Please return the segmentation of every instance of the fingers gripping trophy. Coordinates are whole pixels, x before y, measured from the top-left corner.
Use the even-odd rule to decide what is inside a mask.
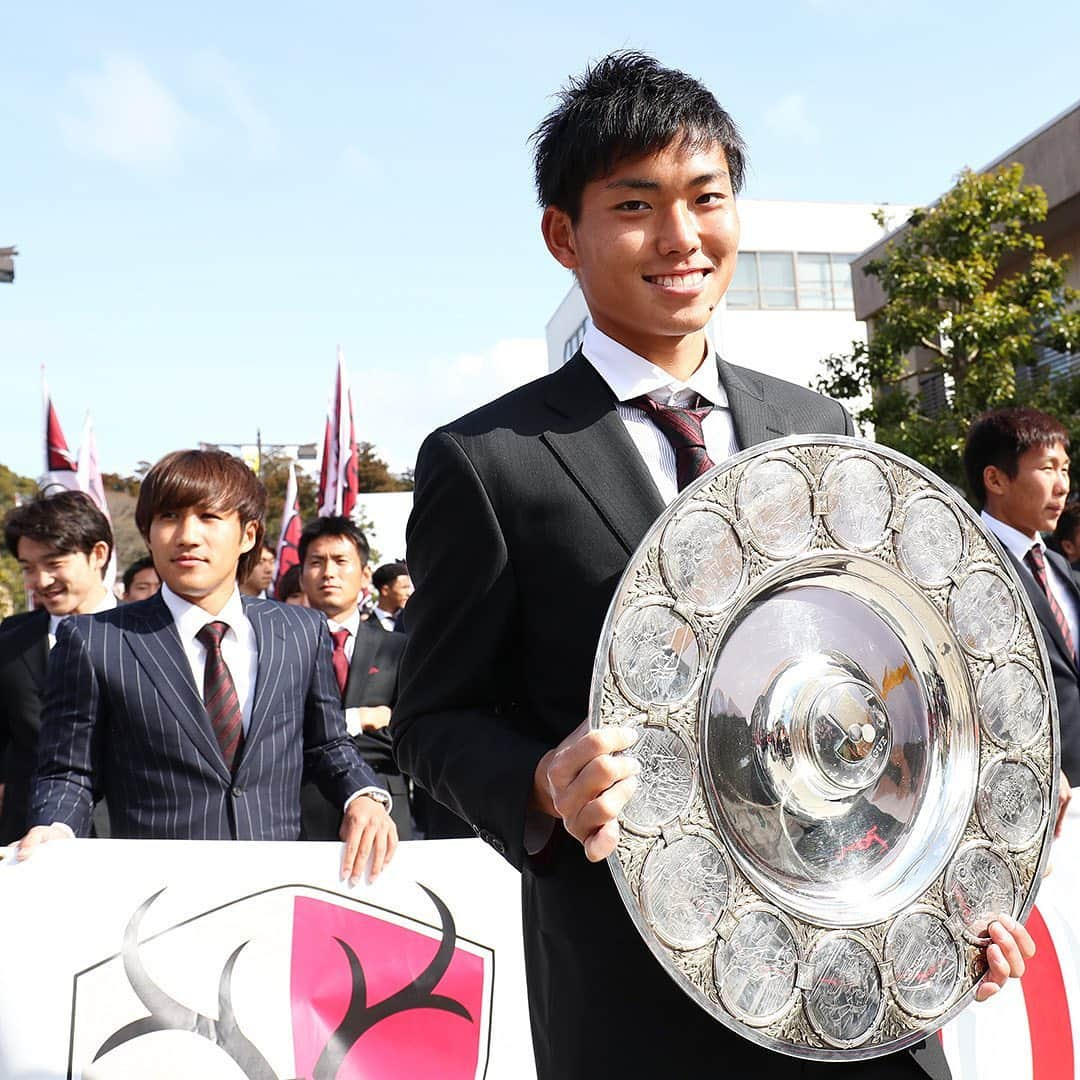
[[[1056,707],[1043,642],[1027,597],[1001,548],[954,491],[920,465],[886,448],[840,435],[782,439],[736,455],[684,490],[660,517],[630,561],[609,611],[594,669],[589,723],[594,729],[632,728],[641,769],[636,791],[620,812],[619,842],[608,860],[627,910],[656,959],[698,1005],[746,1038],[784,1054],[827,1060],[875,1057],[923,1040],[976,996],[999,925],[1015,930],[1034,902],[1052,838],[1059,760]]]

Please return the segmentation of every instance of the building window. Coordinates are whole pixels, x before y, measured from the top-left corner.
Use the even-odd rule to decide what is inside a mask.
[[[587,316],[566,341],[563,348],[563,362],[566,363],[575,355],[582,343],[590,321]]]
[[[787,252],[741,252],[733,279],[727,293],[727,307],[734,309],[853,309],[853,302],[849,263],[854,256],[848,254]]]

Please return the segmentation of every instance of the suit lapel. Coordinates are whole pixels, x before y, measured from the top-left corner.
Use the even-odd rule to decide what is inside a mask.
[[[285,629],[273,602],[256,602],[251,598],[243,597],[244,612],[253,628],[257,650],[257,673],[250,725],[244,743],[245,753],[258,737],[263,727],[279,685],[284,665]]]
[[[359,625],[354,645],[343,701],[345,707],[351,707],[360,700],[364,685],[376,656],[377,648],[385,631],[382,627],[374,628],[369,626],[371,619]]]
[[[1076,659],[1067,647],[1064,637],[1051,609],[1046,596],[1031,574],[1012,553],[1007,553],[1013,563],[1017,574],[1027,593],[1037,617],[1045,632],[1054,643],[1062,657],[1066,658],[1075,671],[1077,665]],[[1052,557],[1053,553],[1048,551],[1047,555]],[[1080,596],[1076,602],[1080,607]]]
[[[772,407],[765,399],[763,385],[750,371],[734,367],[722,360],[718,360],[719,377],[727,395],[737,443],[740,450],[790,434]]]
[[[613,395],[603,379],[580,352],[549,379],[547,403],[558,418],[541,437],[629,554],[633,552],[664,507],[664,502],[617,412]]]
[[[171,614],[160,595],[140,606],[141,610],[137,612],[130,608],[132,625],[123,631],[124,639],[158,692],[160,700],[175,716],[198,750],[210,765],[227,781],[231,779],[202,701],[202,696],[195,685],[188,660]]]

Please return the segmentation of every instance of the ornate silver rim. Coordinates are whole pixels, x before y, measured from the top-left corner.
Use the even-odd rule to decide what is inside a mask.
[[[964,899],[992,893],[1001,858],[1014,891],[1010,914],[1023,918],[1031,908],[1048,855],[1058,768],[1057,717],[1041,635],[1025,593],[1006,557],[974,513],[929,471],[889,449],[838,436],[781,439],[735,456],[690,486],[659,518],[630,561],[608,614],[594,668],[590,709],[592,726],[620,725],[667,733],[689,750],[692,766],[691,790],[678,813],[647,829],[626,820],[617,851],[607,860],[625,905],[652,953],[686,993],[720,1021],[756,1043],[787,1054],[824,1060],[867,1058],[893,1052],[924,1038],[970,1001],[980,976],[979,947],[986,944],[983,926],[962,908]],[[871,919],[835,921],[789,908],[776,888],[762,888],[721,826],[705,780],[704,705],[726,631],[770,581],[799,578],[800,567],[880,567],[863,576],[896,582],[915,607],[926,603],[945,630],[920,653],[915,678],[935,724],[958,727],[972,750],[970,796],[952,814],[960,817],[929,861],[938,868],[917,894],[903,897],[904,906]],[[667,939],[651,925],[642,896],[642,871],[652,852],[690,835],[705,836],[722,852],[727,881],[724,908],[707,943],[691,949]],[[718,983],[717,964],[740,921],[750,912],[767,912],[789,931],[798,960],[796,983],[781,1005],[761,1017],[745,1010]],[[614,650],[618,621],[625,612],[651,606],[667,607],[690,628],[696,652],[692,677],[670,700],[649,701],[641,680],[629,687]],[[814,957],[837,936],[857,941],[873,959],[880,976],[881,999],[868,1028],[847,1039],[814,1016],[807,1000]],[[677,588],[662,545],[685,516],[705,511],[735,531],[743,556],[736,589],[723,603],[697,605]],[[936,918],[960,951],[962,978],[938,1008],[922,1011],[900,997],[890,977],[897,922],[917,912]],[[996,762],[1016,759],[1020,752],[1041,784],[1040,824],[1033,838],[1013,847],[988,830],[978,805],[978,783]],[[1019,743],[977,721],[976,690],[1007,663],[1031,673],[1042,699],[1038,731]],[[867,543],[876,527],[828,519],[837,502],[829,493],[838,462],[869,460],[885,479],[892,505],[877,543]],[[748,470],[770,462],[782,462],[800,504],[794,520],[813,523],[807,534],[784,544],[780,517],[758,508],[766,538],[757,537],[743,479]],[[655,649],[663,675],[690,670],[680,644],[673,645],[667,625],[663,645]],[[964,687],[946,687],[926,660],[932,650],[954,655]],[[1015,614],[1007,635],[1004,620],[982,619],[980,599],[1010,596]],[[949,547],[920,559],[920,534],[944,521]],[[962,688],[970,700],[966,712],[949,704]],[[878,613],[889,626],[900,617],[881,602]],[[929,576],[924,582],[912,575],[907,553]],[[852,473],[874,480],[870,468],[848,466]],[[968,854],[981,848],[993,853],[985,858]],[[940,503],[947,517],[922,500]],[[882,514],[880,485],[874,513]],[[910,513],[911,535],[903,534]]]

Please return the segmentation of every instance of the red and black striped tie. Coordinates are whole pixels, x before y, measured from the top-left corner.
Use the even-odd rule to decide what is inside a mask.
[[[1072,636],[1067,620],[1053,592],[1049,587],[1044,555],[1040,545],[1035,543],[1026,555],[1025,559],[1032,571],[1034,578],[1047,598],[1051,610],[1062,634],[1070,655],[1075,657],[1076,653]]]
[[[226,765],[233,772],[243,742],[242,711],[233,678],[221,652],[221,642],[229,627],[226,622],[214,621],[203,626],[195,637],[206,647],[206,660],[204,673],[203,700]]]
[[[644,410],[667,438],[675,453],[678,491],[682,491],[687,486],[714,466],[706,450],[703,432],[703,421],[713,407],[695,394],[693,407],[679,407],[662,405],[646,394],[627,402]]]

